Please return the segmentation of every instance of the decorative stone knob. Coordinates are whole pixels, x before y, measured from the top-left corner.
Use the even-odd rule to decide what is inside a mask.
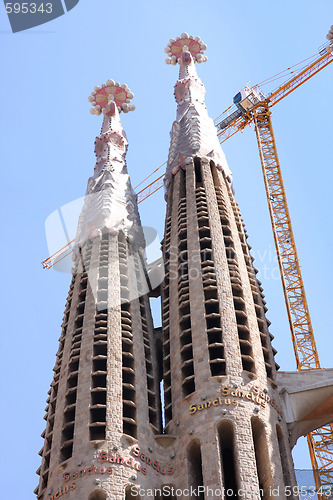
[[[176,39],[170,39],[169,43],[165,49],[165,52],[170,56],[166,59],[166,63],[175,65],[180,62],[181,54],[185,52],[192,54],[193,60],[199,63],[207,61],[207,56],[204,55],[204,53],[207,48],[206,44],[203,43],[200,37],[196,37],[190,36],[186,33],[182,33],[181,37],[176,37]]]
[[[134,111],[135,107],[133,104],[129,104],[132,99],[133,99],[134,95],[127,86],[126,84],[115,83],[113,80],[108,80],[107,83],[100,86],[96,86],[88,99],[91,103],[93,107],[89,110],[93,114],[99,115],[102,113],[108,116],[114,114],[113,103],[117,106],[119,112],[123,111],[126,113],[129,111]]]

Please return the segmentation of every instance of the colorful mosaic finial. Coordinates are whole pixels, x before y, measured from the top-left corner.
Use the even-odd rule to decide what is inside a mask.
[[[134,95],[127,86],[126,84],[115,83],[113,80],[108,80],[107,83],[100,86],[96,86],[88,99],[94,107],[89,110],[93,114],[99,115],[102,113],[107,115],[112,101],[116,104],[119,112],[123,111],[126,113],[129,111],[134,111],[135,107],[133,104],[129,104]]]
[[[176,37],[176,39],[170,39],[169,43],[165,49],[165,51],[169,57],[164,61],[168,64],[172,64],[175,65],[180,62],[180,57],[182,52],[190,52],[193,58],[193,60],[199,63],[207,61],[208,57],[203,54],[207,48],[206,44],[203,43],[200,37],[196,37],[190,36],[186,33],[182,33],[180,37]]]
[[[177,114],[172,126],[170,147],[165,177],[165,184],[167,188],[173,175],[176,175],[180,168],[184,169],[197,158],[207,157],[231,179],[232,175],[219,142],[213,120],[209,117],[205,103],[205,88],[199,77],[194,63],[206,61],[207,57],[203,55],[206,47],[199,37],[195,38],[184,33],[175,40],[171,39],[166,49],[169,57],[166,62],[174,65],[179,63],[179,74],[174,93],[177,104]]]

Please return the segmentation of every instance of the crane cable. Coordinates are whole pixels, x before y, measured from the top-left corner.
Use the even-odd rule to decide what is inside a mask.
[[[317,57],[317,54],[315,54],[305,59],[290,67],[289,67],[282,71],[259,83],[257,84],[260,86],[266,85],[267,84],[278,79],[283,77],[283,73],[285,73],[293,68],[294,68],[305,62]],[[293,74],[295,71],[296,70],[292,71],[288,74]],[[306,66],[303,66],[299,71],[301,71]]]
[[[162,167],[167,163],[166,161],[162,164],[144,179],[137,185],[134,187],[134,191],[135,190],[141,185],[149,178],[155,173]],[[143,189],[145,189],[144,187]]]

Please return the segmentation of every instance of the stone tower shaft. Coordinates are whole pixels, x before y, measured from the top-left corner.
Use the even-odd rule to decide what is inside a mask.
[[[54,372],[45,415],[46,428],[43,433],[44,445],[41,451],[42,463],[38,472],[40,480],[36,493],[39,500],[53,500],[65,495],[72,500],[124,499],[126,489],[137,482],[151,484],[145,466],[138,459],[137,449],[147,449],[147,443],[153,441],[155,435],[161,432],[161,417],[159,387],[153,327],[149,303],[143,232],[125,161],[127,139],[121,125],[117,107],[111,101],[107,106],[101,133],[95,140],[96,163],[93,176],[89,179],[86,198],[79,221],[74,254],[75,264],[64,316]]]
[[[295,480],[286,424],[284,420],[276,380],[275,351],[272,346],[264,298],[246,239],[247,235],[233,194],[231,174],[204,104],[204,88],[196,73],[193,57],[188,48],[188,34],[183,34],[185,46],[179,56],[180,76],[175,86],[175,96],[177,103],[177,117],[172,128],[166,187],[167,208],[163,251],[166,273],[162,296],[163,362],[166,432],[178,437],[178,462],[186,464],[186,485],[225,488],[230,488],[236,493],[240,490],[247,491],[247,499],[273,498],[272,488],[281,487],[280,498],[285,498],[284,486],[295,485]],[[175,41],[170,41],[170,53]]]

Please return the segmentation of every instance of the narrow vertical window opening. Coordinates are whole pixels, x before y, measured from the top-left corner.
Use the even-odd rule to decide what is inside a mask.
[[[155,500],[177,500],[177,497],[171,493],[177,489],[172,485],[164,485],[160,488],[161,492],[161,494],[158,490],[155,495]]]
[[[119,273],[120,273],[121,283],[120,289],[121,305],[122,365],[122,389],[123,411],[123,432],[128,435],[137,438],[136,405],[135,363],[134,356],[134,350],[130,290],[128,259],[133,259],[130,248],[127,244],[125,235],[121,232],[118,237]]]
[[[282,431],[279,425],[277,425],[276,428],[278,443],[279,447],[280,457],[283,475],[285,486],[292,486],[292,482],[290,473],[288,465],[288,454],[283,435]]]
[[[218,429],[219,440],[221,461],[222,463],[222,468],[224,483],[224,487],[226,491],[233,492],[232,498],[238,499],[238,485],[236,465],[235,454],[235,440],[234,429],[233,424],[229,421],[225,420],[219,424]]]
[[[201,187],[202,187],[202,177],[201,168],[201,164],[199,159],[196,159],[194,160],[195,172],[196,188]]]
[[[182,387],[184,398],[195,391],[195,382],[193,356],[191,319],[189,295],[189,265],[187,241],[187,214],[186,191],[186,173],[181,170],[180,175],[179,199],[178,208],[178,289],[179,311],[179,319],[181,359]]]
[[[271,498],[270,493],[273,487],[273,483],[270,465],[270,459],[268,449],[266,431],[264,425],[258,417],[252,417],[251,421],[254,447],[258,479],[259,483],[260,493],[262,500],[268,500]]]
[[[214,162],[210,162],[211,173],[212,175],[214,185],[216,188],[220,188],[220,183],[218,177],[217,171]]]
[[[193,440],[189,445],[187,449],[188,478],[189,486],[197,489],[198,487],[203,485],[202,460],[200,442],[197,440]],[[204,496],[202,492],[198,497],[202,500],[204,500]]]
[[[96,490],[89,494],[88,500],[105,500],[107,499],[106,494],[104,491],[100,490]]]
[[[125,491],[125,500],[133,500],[139,497],[136,496],[138,495],[134,495],[134,490],[132,495],[132,486],[134,485],[127,485]],[[137,490],[136,486],[135,489],[136,490]]]

